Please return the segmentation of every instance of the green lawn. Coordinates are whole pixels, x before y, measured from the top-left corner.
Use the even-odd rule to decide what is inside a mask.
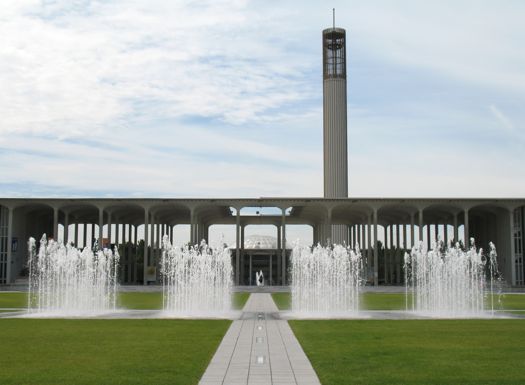
[[[406,310],[405,303],[406,299],[404,293],[374,293],[368,292],[362,294],[360,299],[361,301],[361,308],[368,310]]]
[[[287,310],[291,308],[291,293],[287,293],[279,292],[277,293],[272,293],[272,297],[275,303],[279,310]]]
[[[405,310],[405,295],[402,293],[374,293],[368,292],[362,294],[361,301],[361,308],[365,310]],[[118,303],[120,307],[131,309],[162,309],[162,292],[120,292]],[[500,296],[495,296],[494,304],[496,310],[525,311],[525,294],[507,294]],[[23,308],[27,306],[27,294],[20,292],[0,292],[0,308]],[[279,309],[286,310],[290,308],[290,293],[273,293],[272,296]],[[232,303],[234,309],[242,309],[249,296],[249,293],[233,293]]]
[[[232,305],[233,309],[242,310],[242,309],[246,303],[250,295],[250,293],[244,292],[236,292],[233,294],[232,301]]]
[[[366,292],[361,295],[361,302],[360,307],[364,310],[405,310],[405,293],[380,293]],[[525,311],[525,294],[506,294],[499,296],[494,294],[494,306],[495,310]],[[280,310],[288,310],[291,306],[291,293],[273,293],[272,296],[277,306]],[[488,298],[487,301],[487,308],[490,308],[490,303]]]
[[[399,385],[422,384],[464,384],[483,384],[488,385],[521,384],[525,383],[525,371],[523,367],[523,354],[525,343],[525,320],[406,320],[402,321],[382,320],[360,320],[302,321],[296,320],[290,324],[323,384],[364,384],[368,385],[385,384]]]
[[[0,319],[0,356],[1,368],[0,381],[2,385],[17,384],[33,385],[79,384],[155,384],[179,384],[184,385],[197,384],[227,329],[231,321],[219,320],[103,320]]]
[[[163,308],[163,298],[161,292],[120,292],[118,298],[118,306],[124,308],[136,310],[142,310],[159,309],[159,310]]]
[[[20,292],[0,292],[0,308],[22,308],[27,307],[27,294]]]
[[[123,308],[139,310],[158,309],[162,309],[162,292],[120,292],[118,300],[118,306]],[[17,292],[0,292],[0,308],[25,308],[27,305],[27,293]],[[233,293],[232,299],[233,309],[242,309],[249,296],[249,293]]]

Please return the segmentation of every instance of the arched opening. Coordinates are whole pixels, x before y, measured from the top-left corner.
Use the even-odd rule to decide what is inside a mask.
[[[214,224],[209,226],[208,231],[208,235],[209,239],[208,242],[213,248],[213,246],[226,244],[229,248],[234,248],[236,243],[235,230],[235,225],[231,224]]]

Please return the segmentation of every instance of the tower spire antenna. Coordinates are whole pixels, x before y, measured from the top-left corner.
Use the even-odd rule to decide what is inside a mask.
[[[335,31],[335,8],[333,8],[333,28]]]

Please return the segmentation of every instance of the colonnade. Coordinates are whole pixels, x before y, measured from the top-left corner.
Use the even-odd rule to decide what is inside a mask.
[[[0,199],[0,284],[12,282],[22,268],[27,255],[24,244],[29,236],[39,237],[44,232],[57,238],[59,224],[64,225],[64,241],[72,242],[81,247],[89,245],[96,239],[99,245],[104,245],[104,234],[107,243],[119,244],[129,281],[133,283],[155,281],[154,266],[159,259],[163,234],[172,242],[174,225],[190,224],[190,243],[195,244],[201,239],[208,239],[209,227],[214,224],[235,224],[235,246],[232,250],[232,261],[235,278],[235,283],[239,283],[245,226],[252,224],[270,224],[276,226],[278,246],[278,283],[287,284],[286,225],[308,224],[313,227],[314,243],[334,243],[334,228],[345,229],[345,242],[353,247],[359,244],[365,256],[370,282],[376,285],[380,283],[397,284],[401,279],[402,251],[411,248],[421,241],[426,239],[426,248],[440,233],[444,242],[461,239],[468,241],[472,235],[479,244],[485,246],[492,240],[498,246],[499,262],[507,281],[512,284],[523,284],[523,212],[525,200],[511,200],[365,199],[315,199],[285,198],[244,200],[228,199],[177,200],[133,199]],[[281,214],[258,217],[240,214],[243,207],[277,207]],[[138,262],[141,256],[144,262],[141,270]]]

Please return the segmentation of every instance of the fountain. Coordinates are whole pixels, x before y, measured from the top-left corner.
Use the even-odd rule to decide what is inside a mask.
[[[54,315],[93,315],[116,310],[117,277],[119,258],[118,252],[114,253],[110,250],[106,249],[95,252],[88,247],[80,250],[69,244],[48,240],[45,234],[41,238],[38,253],[36,251],[36,242],[34,238],[29,239],[29,259],[28,263],[29,273],[28,310],[32,313],[48,313]]]
[[[166,236],[163,239],[163,246],[161,266],[161,272],[163,280],[163,294],[164,310],[172,314],[201,316],[225,314],[231,310],[231,290],[233,285],[231,257],[229,248],[211,248],[203,240],[199,246],[185,247],[178,247],[171,244]]]
[[[362,259],[358,245],[355,251],[341,245],[335,245],[331,247],[323,247],[319,245],[314,248],[295,246],[292,252],[291,261],[291,278],[292,312],[299,314],[328,316],[338,314],[356,313],[359,308],[359,294],[362,283],[361,275]]]
[[[447,247],[440,241],[434,244],[434,248],[426,252],[423,248],[423,244],[413,248],[410,254],[406,253],[404,265],[405,273],[407,310],[411,309],[416,312],[437,317],[466,317],[486,315],[485,296],[488,289],[491,301],[491,310],[494,311],[493,296],[494,278],[497,273],[496,250],[494,244],[490,243],[491,249],[487,259],[482,249],[477,250],[474,243],[474,239],[471,239],[471,246],[467,251],[463,251],[458,243],[453,247]]]

